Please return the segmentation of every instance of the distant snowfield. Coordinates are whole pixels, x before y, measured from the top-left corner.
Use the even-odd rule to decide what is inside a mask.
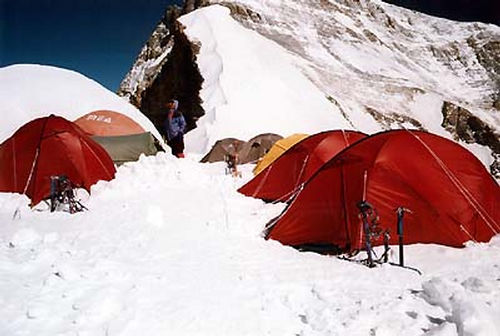
[[[300,252],[273,241],[266,241],[259,235],[265,223],[283,209],[283,204],[270,205],[238,194],[235,190],[250,178],[252,165],[243,166],[243,179],[225,176],[223,163],[200,164],[193,158],[179,160],[160,152],[156,157],[143,158],[138,162],[119,167],[115,181],[97,183],[92,189],[92,196],[84,201],[89,211],[74,215],[29,210],[25,196],[0,193],[0,335],[7,335],[364,335],[499,335],[500,329],[500,235],[489,243],[472,244],[462,249],[431,245],[414,245],[405,247],[406,264],[423,271],[422,277],[412,270],[386,265],[372,269],[332,257]],[[397,263],[397,248],[393,247],[390,259]]]
[[[161,139],[160,135],[151,122],[137,108],[96,82],[77,72],[52,66],[29,64],[19,64],[0,68],[0,117],[2,121],[0,129],[0,143],[12,135],[17,129],[33,119],[53,114],[61,116],[69,120],[73,121],[83,115],[96,110],[109,109],[122,113],[130,117],[140,124],[146,131],[150,131],[156,138]]]

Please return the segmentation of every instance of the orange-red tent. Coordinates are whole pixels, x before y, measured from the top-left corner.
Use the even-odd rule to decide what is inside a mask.
[[[295,144],[246,184],[239,189],[239,192],[252,197],[259,198],[269,201],[285,201],[289,198],[297,191],[301,184],[308,180],[322,165],[342,150],[351,144],[367,136],[357,131],[339,130],[333,130],[312,135]]]
[[[95,136],[119,136],[136,134],[140,134],[146,132],[139,124],[129,117],[118,112],[107,110],[99,110],[88,113],[74,121],[78,126],[88,134]]]
[[[405,216],[404,243],[434,243],[460,247],[468,240],[484,242],[500,232],[500,189],[497,183],[475,156],[457,143],[439,136],[419,131],[395,130],[377,134],[358,141],[327,162],[305,185],[303,189],[279,217],[270,223],[267,237],[291,246],[312,245],[327,245],[343,251],[359,250],[364,246],[361,221],[357,204],[364,199],[374,206],[378,213],[381,229],[388,229],[391,235],[390,244],[398,244],[395,210],[401,206],[413,211]]]
[[[50,176],[55,175],[66,175],[74,186],[84,188],[90,192],[90,186],[100,180],[111,180],[114,176],[116,171],[111,159],[104,149],[89,137],[75,124],[61,117],[52,116],[36,119],[26,124],[16,131],[14,135],[0,145],[0,191],[22,193],[30,197],[33,205],[50,196]]]

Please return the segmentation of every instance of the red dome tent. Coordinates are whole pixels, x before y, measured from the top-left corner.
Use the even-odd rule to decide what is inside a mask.
[[[358,202],[365,200],[373,205],[379,213],[381,229],[390,229],[390,244],[397,244],[395,209],[402,206],[414,212],[405,216],[405,243],[434,243],[458,247],[468,240],[487,242],[494,234],[500,233],[500,188],[476,157],[457,143],[435,135],[419,131],[396,130],[381,133],[368,137],[347,148],[325,164],[306,184],[304,188],[281,215],[270,224],[267,233],[267,238],[275,239],[286,245],[297,246],[306,245],[329,246],[334,249],[347,252],[362,249],[363,245],[362,227],[357,206]]]
[[[366,136],[365,134],[355,131],[334,130],[319,133],[308,137],[300,141],[290,148],[256,176],[238,190],[241,193],[253,197],[263,199],[267,201],[285,201],[290,198],[300,185],[307,180],[325,163],[345,148]]]
[[[52,116],[36,119],[26,124],[16,131],[14,135],[0,145],[0,191],[22,193],[30,197],[33,205],[50,196],[50,175],[65,175],[77,187],[81,187],[90,192],[90,186],[100,180],[112,180],[116,171],[111,159],[104,149],[90,138],[75,124],[61,117]]]

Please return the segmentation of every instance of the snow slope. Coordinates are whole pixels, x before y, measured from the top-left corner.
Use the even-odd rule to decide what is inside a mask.
[[[461,250],[432,245],[417,245],[406,247],[405,263],[422,270],[423,276],[407,269],[386,265],[372,269],[332,257],[300,252],[273,241],[266,241],[259,235],[266,222],[281,211],[283,204],[272,205],[240,195],[234,190],[251,177],[251,165],[243,166],[243,179],[234,179],[224,174],[224,164],[200,164],[191,159],[178,160],[161,152],[155,157],[143,157],[139,162],[119,167],[115,181],[97,183],[92,189],[92,196],[84,201],[90,210],[76,215],[31,211],[24,196],[0,193],[0,335],[22,335],[286,335],[472,335],[491,336],[500,334],[500,236],[485,244],[472,244]],[[393,248],[390,260],[397,261],[397,248]]]
[[[352,23],[354,8],[337,4],[345,13],[336,8],[330,12],[326,9],[300,5],[294,0],[276,3],[267,1],[247,0],[233,2],[243,4],[263,17],[256,23],[249,20],[236,21],[230,14],[229,8],[217,5],[201,8],[179,18],[189,39],[200,47],[197,62],[204,81],[200,95],[206,115],[198,120],[196,129],[187,134],[186,147],[188,152],[206,153],[218,139],[233,137],[247,140],[259,133],[272,132],[285,136],[295,133],[314,133],[330,129],[356,129],[368,134],[391,128],[420,128],[450,139],[455,137],[442,126],[443,117],[441,110],[445,100],[463,104],[497,130],[499,122],[499,112],[485,107],[479,101],[493,92],[495,88],[484,69],[476,62],[469,65],[466,77],[460,70],[450,71],[444,61],[421,55],[431,42],[427,41],[465,39],[472,26],[462,23],[449,37],[442,36],[446,21],[431,17],[428,22],[415,14],[401,32],[386,33],[366,8],[358,9],[364,15]],[[341,32],[346,25],[354,29],[372,31],[385,42],[351,41]],[[475,153],[488,168],[494,159],[490,148],[476,144],[460,143]],[[387,12],[402,20],[410,12],[387,5]],[[402,51],[407,43],[416,50],[412,59]],[[424,31],[418,35],[417,43],[404,34],[417,34],[415,26]],[[500,33],[500,29],[492,26],[491,31]],[[366,6],[372,6],[377,6],[369,1]],[[302,15],[296,15],[300,8]],[[245,28],[242,22],[250,26]]]
[[[206,115],[198,121],[198,127],[187,135],[186,146],[190,151],[206,153],[217,140],[228,137],[234,137],[247,140],[258,134],[271,132],[286,136],[296,133],[314,134],[325,129],[340,128],[352,128],[337,108],[293,65],[294,59],[279,45],[242,26],[230,17],[228,8],[220,6],[210,6],[181,17],[179,21],[186,26],[185,33],[194,41],[202,43],[197,64],[204,79],[201,95]]]
[[[0,143],[10,137],[19,127],[36,118],[53,114],[61,116],[72,121],[85,114],[99,109],[108,109],[120,112],[130,117],[140,124],[144,129],[151,132],[156,138],[161,139],[160,135],[151,122],[137,109],[127,101],[108,90],[98,83],[74,71],[50,66],[27,64],[0,67],[0,115],[2,119],[2,125],[0,129]]]

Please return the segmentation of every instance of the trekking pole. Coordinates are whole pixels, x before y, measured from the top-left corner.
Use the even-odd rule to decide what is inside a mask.
[[[396,209],[397,215],[397,233],[399,237],[399,262],[400,266],[404,267],[404,254],[403,229],[403,223],[404,213],[406,212],[411,213],[411,210],[405,208],[400,206]]]
[[[58,189],[59,176],[50,176],[50,212],[54,212],[56,208],[57,195]]]

